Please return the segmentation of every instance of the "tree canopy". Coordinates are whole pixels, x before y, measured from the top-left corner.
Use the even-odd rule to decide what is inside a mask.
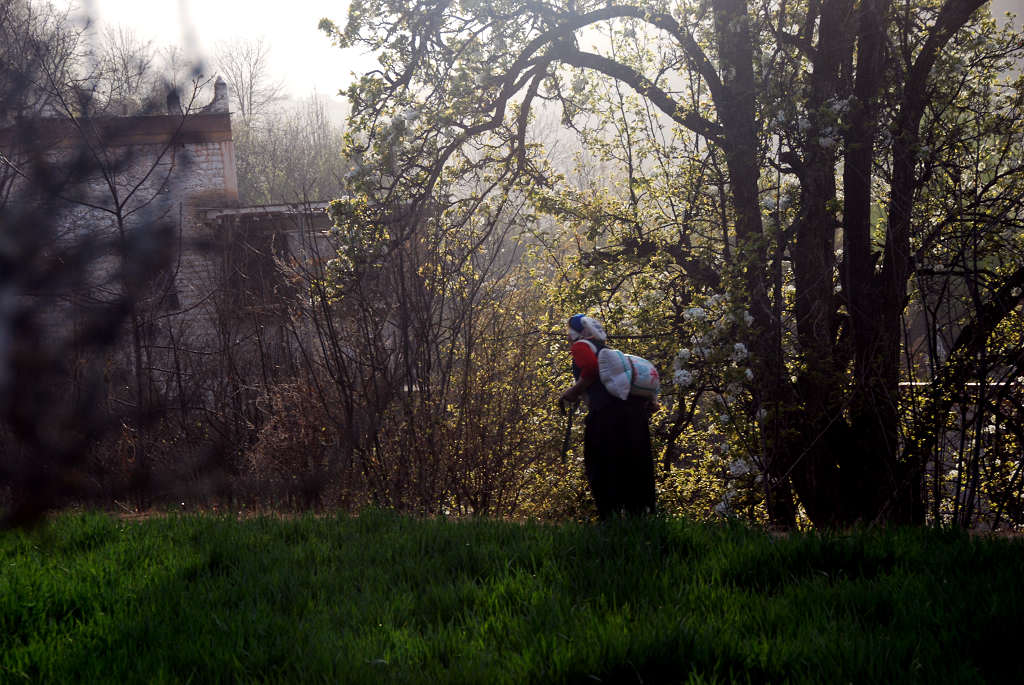
[[[443,211],[463,222],[512,196],[529,198],[536,212],[538,244],[572,246],[547,272],[570,302],[599,307],[624,327],[658,335],[675,354],[677,400],[667,425],[669,443],[703,391],[714,386],[732,421],[747,427],[749,460],[760,475],[769,518],[780,525],[793,525],[799,503],[816,525],[843,525],[858,521],[921,522],[940,494],[928,484],[950,470],[938,441],[969,381],[1020,376],[1021,340],[1006,325],[1020,315],[1024,269],[1020,256],[1022,175],[1021,79],[1013,64],[1024,51],[1020,33],[991,19],[982,0],[879,0],[651,2],[354,0],[344,28],[324,19],[320,26],[340,44],[376,51],[382,67],[351,86],[350,155],[358,164],[352,180],[362,197],[414,227]],[[579,143],[574,169],[555,158],[560,142],[547,133],[554,112]],[[713,337],[728,343],[733,372],[713,372]],[[399,243],[412,233],[392,230],[387,239]],[[717,307],[716,332],[707,329],[709,313]]]

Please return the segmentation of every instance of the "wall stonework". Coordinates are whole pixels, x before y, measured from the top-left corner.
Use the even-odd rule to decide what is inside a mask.
[[[182,387],[202,388],[193,394],[201,405],[222,393],[224,366],[246,373],[254,360],[267,364],[266,340],[281,339],[278,359],[289,356],[285,299],[295,294],[295,287],[286,283],[279,266],[283,259],[304,260],[328,248],[318,243],[329,224],[324,203],[240,208],[235,153],[225,89],[218,85],[214,101],[198,113],[116,117],[93,120],[44,119],[32,122],[30,137],[23,128],[0,130],[0,150],[10,159],[44,158],[55,170],[70,169],[85,152],[96,168],[54,203],[59,240],[75,245],[85,236],[105,242],[105,256],[91,258],[87,279],[38,306],[56,335],[71,338],[87,306],[123,299],[126,285],[118,275],[130,269],[118,247],[125,236],[147,237],[151,228],[174,229],[168,268],[151,275],[146,294],[133,298],[137,327],[126,330],[114,364],[125,379],[140,369],[165,398],[184,394]],[[137,344],[140,329],[145,338],[143,360],[138,361]],[[113,382],[133,402],[124,380]],[[17,181],[30,190],[29,181]]]
[[[205,213],[212,207],[235,207],[238,203],[238,184],[226,90],[221,81],[216,87],[214,101],[198,112],[83,119],[43,118],[0,130],[0,150],[11,163],[6,169],[12,182],[5,202],[13,206],[21,202],[38,202],[30,175],[18,169],[30,169],[42,159],[57,177],[74,168],[75,183],[44,202],[56,218],[57,241],[71,246],[87,239],[97,241],[106,252],[90,260],[84,281],[44,309],[59,331],[74,327],[76,304],[109,301],[123,296],[124,286],[117,275],[123,271],[119,240],[143,237],[153,228],[173,229],[169,273],[153,274],[155,297],[136,305],[159,309],[162,316],[180,312],[174,324],[200,330],[210,329],[212,292],[217,287],[219,259],[209,249],[211,238],[205,224]]]

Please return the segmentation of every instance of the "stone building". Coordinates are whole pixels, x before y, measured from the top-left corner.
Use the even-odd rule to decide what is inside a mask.
[[[246,348],[247,340],[286,339],[284,332],[265,330],[284,324],[282,298],[295,293],[278,267],[282,260],[308,259],[327,223],[324,204],[240,207],[227,85],[218,78],[211,102],[197,111],[182,113],[178,99],[169,95],[167,113],[82,119],[70,117],[38,118],[21,125],[0,130],[0,176],[0,192],[0,210],[43,199],[57,224],[56,239],[70,245],[90,239],[106,247],[104,253],[90,260],[90,277],[43,307],[59,330],[69,330],[89,307],[122,298],[129,286],[121,275],[135,267],[124,256],[129,248],[143,255],[150,246],[163,251],[158,273],[146,273],[146,291],[133,293],[146,354],[119,353],[129,376],[141,363],[152,378],[181,367],[184,350],[192,355],[193,366],[210,363],[234,344],[230,353],[243,356],[256,354]],[[26,172],[43,157],[50,176],[73,175],[75,180],[44,196],[31,192],[40,175]],[[158,387],[171,387],[170,379],[156,379]]]
[[[273,284],[274,261],[309,242],[309,230],[328,228],[324,203],[240,207],[227,85],[218,77],[211,102],[196,112],[182,114],[178,98],[169,95],[167,114],[106,117],[91,120],[59,117],[37,119],[27,127],[0,129],[0,149],[13,166],[42,149],[55,167],[71,167],[83,157],[91,167],[86,178],[59,192],[60,233],[69,239],[85,235],[114,237],[159,226],[174,230],[176,247],[171,288],[175,308],[183,310],[201,309],[213,289],[234,284],[264,300]],[[225,266],[242,272],[218,274]],[[10,197],[18,198],[17,187]]]

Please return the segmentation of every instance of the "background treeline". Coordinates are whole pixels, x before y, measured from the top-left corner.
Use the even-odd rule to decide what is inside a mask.
[[[26,112],[73,118],[165,111],[168,85],[180,88],[182,103],[205,103],[203,72],[219,73],[229,82],[242,205],[338,199],[329,206],[330,231],[299,219],[258,282],[238,283],[239,264],[220,257],[217,239],[196,245],[221,266],[211,278],[212,332],[166,310],[160,274],[172,273],[181,245],[166,215],[135,214],[109,244],[95,245],[80,231],[72,240],[48,241],[67,230],[71,190],[99,170],[114,179],[125,168],[87,150],[59,177],[28,151],[16,173],[4,165],[3,243],[0,384],[4,415],[3,498],[15,515],[75,501],[136,507],[190,506],[358,509],[370,503],[424,514],[589,518],[577,436],[566,461],[560,455],[565,423],[554,401],[568,377],[563,320],[579,310],[601,317],[619,347],[654,360],[663,374],[663,406],[653,420],[661,508],[668,513],[824,525],[880,520],[1002,527],[1022,520],[1021,194],[1020,36],[966,2],[915,3],[900,15],[878,1],[781,6],[723,1],[678,10],[539,6],[527,1],[447,10],[436,21],[485,27],[494,40],[449,44],[398,2],[355,3],[347,30],[324,26],[342,45],[364,42],[384,52],[383,70],[351,87],[352,118],[344,136],[317,97],[298,109],[282,109],[280,87],[265,76],[269,42],[227,46],[215,69],[198,70],[119,31],[92,43],[46,6],[5,0],[3,116],[15,126],[32,126]],[[45,302],[85,298],[73,335],[52,337]],[[114,250],[119,281],[98,298],[90,269]],[[584,26],[608,58],[596,59],[572,41]],[[375,38],[377,32],[416,38],[423,54]],[[529,54],[531,35],[549,41],[545,59]],[[273,294],[253,303],[242,291]]]

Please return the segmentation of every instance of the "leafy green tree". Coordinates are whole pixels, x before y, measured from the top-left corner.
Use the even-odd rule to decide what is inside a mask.
[[[350,88],[354,128],[364,134],[352,148],[363,164],[362,191],[375,202],[400,202],[418,212],[434,201],[439,182],[483,169],[510,184],[563,193],[555,214],[590,226],[594,246],[649,256],[688,280],[690,295],[727,291],[742,299],[752,320],[747,340],[753,377],[748,414],[758,424],[767,511],[775,524],[793,525],[797,512],[793,491],[815,525],[842,525],[857,521],[924,521],[922,479],[935,434],[935,412],[950,402],[950,389],[973,372],[970,356],[1020,304],[1021,265],[1009,256],[963,317],[962,342],[937,370],[926,409],[910,416],[901,389],[904,323],[915,269],[928,258],[942,259],[942,245],[929,211],[936,166],[959,166],[953,139],[939,152],[925,142],[943,131],[970,140],[955,103],[969,102],[974,124],[990,132],[993,146],[1016,150],[1021,132],[1011,121],[1017,85],[997,80],[1022,47],[1018,33],[997,30],[977,0],[924,0],[898,5],[888,0],[767,3],[721,0],[706,3],[562,2],[416,2],[369,0],[353,2],[344,30],[326,20],[321,25],[339,44],[377,51],[382,67]],[[535,113],[553,105],[562,108],[564,123],[579,131],[589,151],[598,137],[621,154],[608,192],[568,194],[531,133]],[[983,233],[1005,233],[1017,225],[1014,207],[988,202]],[[641,111],[615,111],[587,94],[597,82],[608,92],[630,91]],[[959,175],[966,192],[985,195],[993,182],[983,174]],[[1016,187],[1021,177],[1011,154],[995,185]],[[662,239],[651,240],[653,215],[638,198],[661,204]],[[974,220],[970,211],[950,213],[945,224],[964,228]],[[981,76],[988,86],[955,92],[957,73],[965,84]],[[468,204],[481,190],[458,186]],[[664,187],[651,185],[660,165]]]

